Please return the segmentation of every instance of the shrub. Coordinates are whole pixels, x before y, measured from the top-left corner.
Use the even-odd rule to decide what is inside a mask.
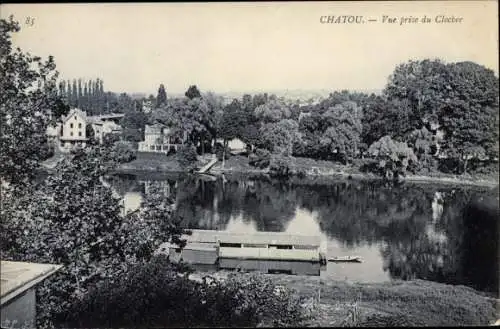
[[[215,326],[219,327],[236,326],[255,326],[260,324],[281,325],[296,325],[305,318],[300,299],[290,290],[278,287],[269,280],[254,274],[235,274],[222,281],[205,277],[199,281],[188,280],[188,275],[180,276],[177,268],[162,256],[157,256],[148,262],[132,268],[117,282],[106,281],[96,287],[72,306],[71,312],[67,313],[66,326],[73,327],[165,327],[175,326],[186,327]]]
[[[284,157],[274,156],[271,159],[269,167],[269,172],[272,177],[284,178],[289,177],[293,175],[292,162],[292,158],[288,157]]]
[[[267,150],[263,149],[257,149],[256,152],[250,155],[249,162],[250,165],[258,168],[263,169],[269,166],[270,164],[271,157],[271,153]]]
[[[176,158],[179,163],[181,167],[188,169],[188,170],[193,168],[195,163],[197,162],[197,156],[196,149],[194,146],[190,145],[186,145],[179,148],[176,154]]]
[[[125,163],[133,161],[137,156],[137,151],[130,142],[122,141],[117,141],[111,146],[110,150],[110,154],[114,161],[118,163]]]

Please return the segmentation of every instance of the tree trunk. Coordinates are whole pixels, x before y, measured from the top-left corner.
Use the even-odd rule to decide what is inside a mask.
[[[225,138],[223,141],[223,147],[222,162],[222,168],[224,168],[225,161],[225,157],[226,147],[227,141]]]
[[[205,154],[204,149],[205,151],[204,145],[205,147],[204,142],[204,137],[202,136],[200,137],[201,143],[201,155],[203,156]]]

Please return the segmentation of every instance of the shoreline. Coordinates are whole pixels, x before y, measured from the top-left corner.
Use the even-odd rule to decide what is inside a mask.
[[[320,277],[273,274],[260,274],[265,278],[278,285],[293,289],[297,295],[306,299],[305,307],[309,310],[311,318],[305,321],[302,325],[306,327],[321,326],[341,326],[351,311],[357,310],[358,320],[349,326],[360,324],[374,326],[367,319],[372,316],[379,318],[391,318],[396,321],[407,320],[414,326],[437,326],[490,325],[495,322],[500,311],[500,299],[488,296],[484,293],[463,285],[453,285],[424,280],[394,280],[389,282],[375,283],[368,283],[332,280],[326,280]],[[201,271],[195,273],[195,280],[200,280],[202,276],[215,274]],[[231,272],[223,272],[216,276],[223,280]]]
[[[499,185],[499,181],[495,180],[462,178],[458,176],[444,177],[437,177],[421,175],[407,175],[401,182],[421,184],[432,184],[436,183],[440,184],[483,187],[494,188]],[[177,164],[172,161],[168,161],[160,164],[148,164],[128,163],[120,165],[113,173],[124,174],[143,173],[147,174],[151,173],[162,174],[173,174],[180,175],[189,173],[182,171]],[[327,178],[332,179],[375,180],[380,181],[384,179],[374,174],[366,173],[351,173],[332,168],[320,168],[316,167],[307,169],[304,178],[305,179]],[[258,175],[267,176],[269,172],[267,169],[259,169],[248,166],[248,168],[233,168],[229,167],[223,168],[218,164],[205,174],[211,175],[231,174],[240,175]]]

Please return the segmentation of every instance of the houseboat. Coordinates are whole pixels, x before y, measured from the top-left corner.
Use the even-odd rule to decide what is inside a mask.
[[[201,269],[248,271],[258,271],[266,273],[281,273],[299,275],[319,275],[326,262],[326,258],[320,250],[320,236],[312,236],[291,235],[287,233],[265,232],[259,232],[248,234],[223,231],[203,230],[192,230],[192,234],[183,236],[187,243],[183,250],[176,245],[162,244],[160,252],[167,253],[170,259],[175,262],[183,261]]]

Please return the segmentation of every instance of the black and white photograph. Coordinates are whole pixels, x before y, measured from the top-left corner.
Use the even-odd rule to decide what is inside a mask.
[[[34,328],[357,327],[500,326],[499,111],[499,57],[498,0],[476,1],[328,1],[121,3],[1,3],[0,8],[0,274],[1,328]]]

